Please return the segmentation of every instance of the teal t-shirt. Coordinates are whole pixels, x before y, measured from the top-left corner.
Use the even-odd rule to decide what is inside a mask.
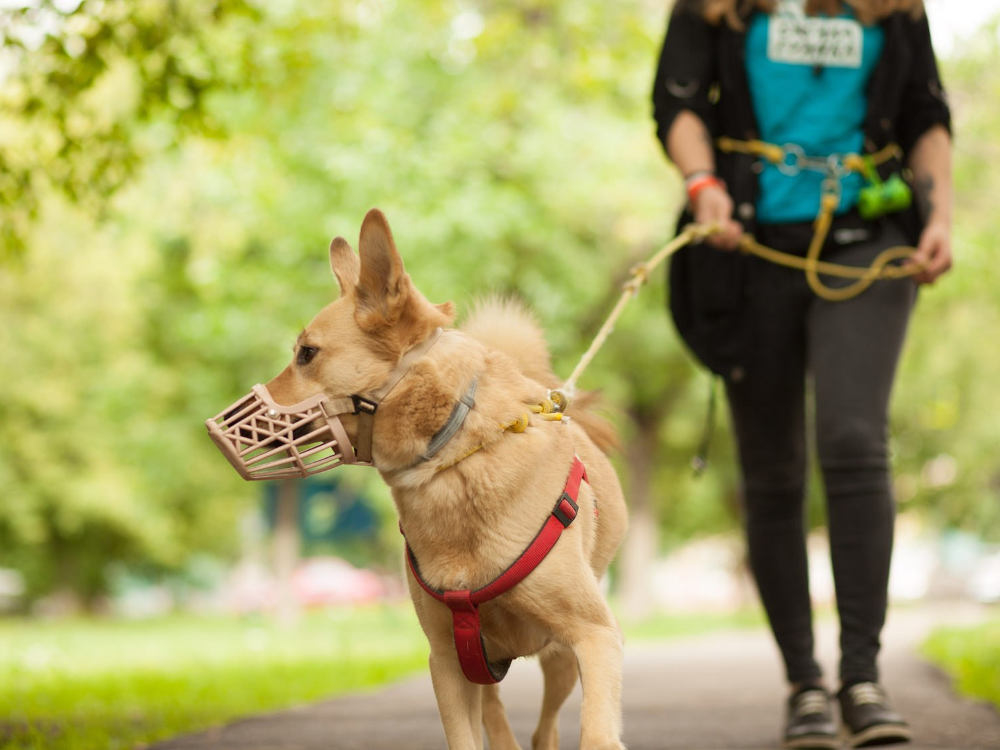
[[[774,144],[797,144],[809,157],[863,152],[863,124],[867,109],[867,84],[885,43],[880,26],[862,26],[849,10],[836,17],[804,15],[804,0],[781,0],[773,14],[756,13],[750,20],[746,40],[746,65],[750,90],[761,139]],[[766,223],[814,220],[819,210],[823,173],[806,169],[791,177],[767,161],[760,176],[760,193],[756,208],[758,221]],[[855,207],[864,179],[856,173],[842,177],[842,194],[838,214]]]

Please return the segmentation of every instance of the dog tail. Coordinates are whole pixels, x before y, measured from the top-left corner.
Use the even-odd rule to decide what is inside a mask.
[[[550,389],[558,388],[562,381],[553,373],[548,347],[541,327],[534,316],[525,306],[515,299],[496,295],[481,300],[461,327],[463,331],[488,347],[504,352],[516,362],[523,374]],[[606,454],[618,449],[619,441],[615,428],[609,421],[598,413],[601,405],[600,395],[595,392],[577,392],[566,411],[584,430],[594,443]]]
[[[558,380],[552,371],[550,354],[541,328],[533,314],[516,299],[494,295],[481,300],[473,307],[473,311],[461,327],[463,331],[489,348],[501,351],[511,357],[524,375],[543,384],[548,388],[555,388]]]

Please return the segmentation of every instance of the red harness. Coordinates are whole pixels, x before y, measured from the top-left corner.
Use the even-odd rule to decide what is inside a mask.
[[[587,480],[585,467],[579,457],[574,457],[568,479],[554,508],[535,538],[522,553],[503,573],[483,587],[473,590],[439,590],[429,585],[421,575],[416,559],[410,547],[406,544],[406,556],[409,568],[415,579],[428,594],[447,605],[452,612],[454,639],[463,673],[469,681],[480,684],[495,684],[504,678],[511,663],[510,659],[492,662],[487,659],[481,629],[478,606],[509,590],[530,574],[542,561],[554,546],[564,529],[570,525],[577,515],[578,507],[577,499],[581,482]]]

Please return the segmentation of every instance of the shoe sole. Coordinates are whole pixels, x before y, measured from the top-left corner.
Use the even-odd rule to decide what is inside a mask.
[[[907,743],[912,739],[912,733],[908,726],[893,724],[882,724],[873,726],[854,734],[849,737],[849,743],[851,747],[858,748],[871,747],[894,744]]]
[[[841,744],[839,738],[823,735],[809,735],[792,739],[786,739],[782,746],[788,750],[839,750]]]

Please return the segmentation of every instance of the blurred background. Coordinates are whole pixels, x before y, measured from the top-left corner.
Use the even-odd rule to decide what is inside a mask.
[[[670,3],[650,0],[0,0],[0,744],[49,742],[88,712],[75,702],[82,684],[119,702],[136,692],[159,695],[158,709],[129,709],[159,735],[232,713],[370,684],[423,663],[420,635],[404,600],[400,540],[391,501],[375,471],[349,468],[308,480],[270,485],[243,482],[206,437],[203,421],[289,361],[297,331],[337,293],[328,268],[328,241],[339,233],[355,243],[362,216],[375,205],[387,214],[410,274],[431,301],[453,300],[460,311],[491,291],[526,300],[547,330],[557,372],[566,376],[616,299],[629,268],[671,239],[684,190],[653,136],[649,91]],[[995,257],[994,197],[1000,192],[1000,2],[927,0],[933,33],[955,115],[955,270],[933,287],[922,290],[893,402],[893,449],[900,520],[891,594],[898,602],[930,598],[1000,601],[1000,293]],[[690,623],[750,611],[759,620],[739,533],[739,500],[725,413],[718,414],[708,470],[696,478],[691,467],[707,425],[711,381],[682,347],[666,316],[663,277],[656,277],[633,302],[580,386],[603,391],[624,441],[616,460],[632,511],[632,534],[612,572],[611,592],[626,621],[702,613]],[[194,718],[162,697],[183,692],[184,664],[293,669],[303,693],[259,696]],[[821,606],[831,600],[821,493],[814,485],[811,512],[814,593]],[[165,669],[182,683],[128,682],[121,664],[130,664],[143,680]],[[363,667],[357,661],[365,636],[386,633]],[[330,661],[352,651],[355,663],[331,670]],[[227,672],[228,691],[246,672]]]

